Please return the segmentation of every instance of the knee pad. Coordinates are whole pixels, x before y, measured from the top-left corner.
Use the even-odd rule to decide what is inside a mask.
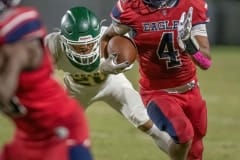
[[[93,160],[92,156],[89,149],[82,144],[79,144],[71,146],[69,148],[69,160]]]
[[[162,109],[161,111],[161,106],[158,106],[155,102],[151,101],[148,105],[147,108],[147,112],[149,116],[154,123],[160,130],[165,131],[171,136],[175,143],[185,143],[191,140],[192,140],[193,136],[194,133],[193,128],[190,122],[185,115],[185,114],[175,108],[171,106],[166,106],[170,108],[165,108],[165,112],[164,113]]]
[[[178,143],[178,138],[175,130],[173,126],[167,118],[163,113],[160,108],[160,107],[156,106],[158,105],[156,104],[152,101],[147,105],[147,112],[150,118],[153,122],[160,130],[165,131],[171,136],[176,143]]]

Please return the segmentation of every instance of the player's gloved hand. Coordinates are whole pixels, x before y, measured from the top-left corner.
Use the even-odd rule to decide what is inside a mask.
[[[26,115],[27,111],[25,107],[25,106],[22,105],[19,100],[15,95],[8,103],[1,103],[0,101],[0,111],[1,111],[7,115],[13,117],[20,117]]]
[[[103,73],[108,74],[116,74],[127,71],[127,70],[131,69],[131,64],[128,64],[130,63],[126,61],[119,64],[116,63],[117,55],[118,54],[113,53],[112,55],[111,53],[107,59],[101,59],[100,67],[100,71]]]
[[[191,6],[186,14],[186,12],[183,12],[180,18],[178,26],[178,41],[179,45],[183,50],[192,55],[196,53],[199,49],[199,46],[195,39],[191,36],[192,24],[192,19],[193,9]]]

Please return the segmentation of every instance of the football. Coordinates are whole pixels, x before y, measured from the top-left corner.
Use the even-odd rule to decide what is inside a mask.
[[[113,36],[108,43],[107,48],[106,46],[107,55],[114,53],[117,54],[117,58],[116,60],[117,64],[121,63],[125,61],[128,61],[131,65],[136,60],[138,52],[136,47],[133,41],[129,38],[125,36]]]

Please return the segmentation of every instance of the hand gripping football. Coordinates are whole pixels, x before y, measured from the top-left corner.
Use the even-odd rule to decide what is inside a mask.
[[[116,63],[118,64],[127,61],[131,64],[136,60],[138,52],[136,47],[133,41],[129,38],[125,36],[113,36],[108,43],[106,50],[108,55],[111,54],[116,54],[117,56]]]

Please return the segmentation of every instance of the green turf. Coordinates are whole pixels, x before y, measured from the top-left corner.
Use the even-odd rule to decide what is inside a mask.
[[[213,65],[211,69],[207,71],[199,71],[199,78],[202,91],[208,105],[208,132],[204,142],[205,143],[204,160],[239,160],[240,150],[240,123],[238,119],[240,111],[240,84],[240,47],[214,47],[212,50]],[[87,111],[91,132],[93,152],[96,160],[169,160],[162,152],[160,152],[150,138],[133,127],[123,118],[105,104],[100,102],[93,105]],[[0,116],[0,144],[8,140],[12,132],[12,127],[6,119]],[[138,87],[137,82],[137,66],[134,69],[126,73],[129,78],[133,81],[135,87]]]

